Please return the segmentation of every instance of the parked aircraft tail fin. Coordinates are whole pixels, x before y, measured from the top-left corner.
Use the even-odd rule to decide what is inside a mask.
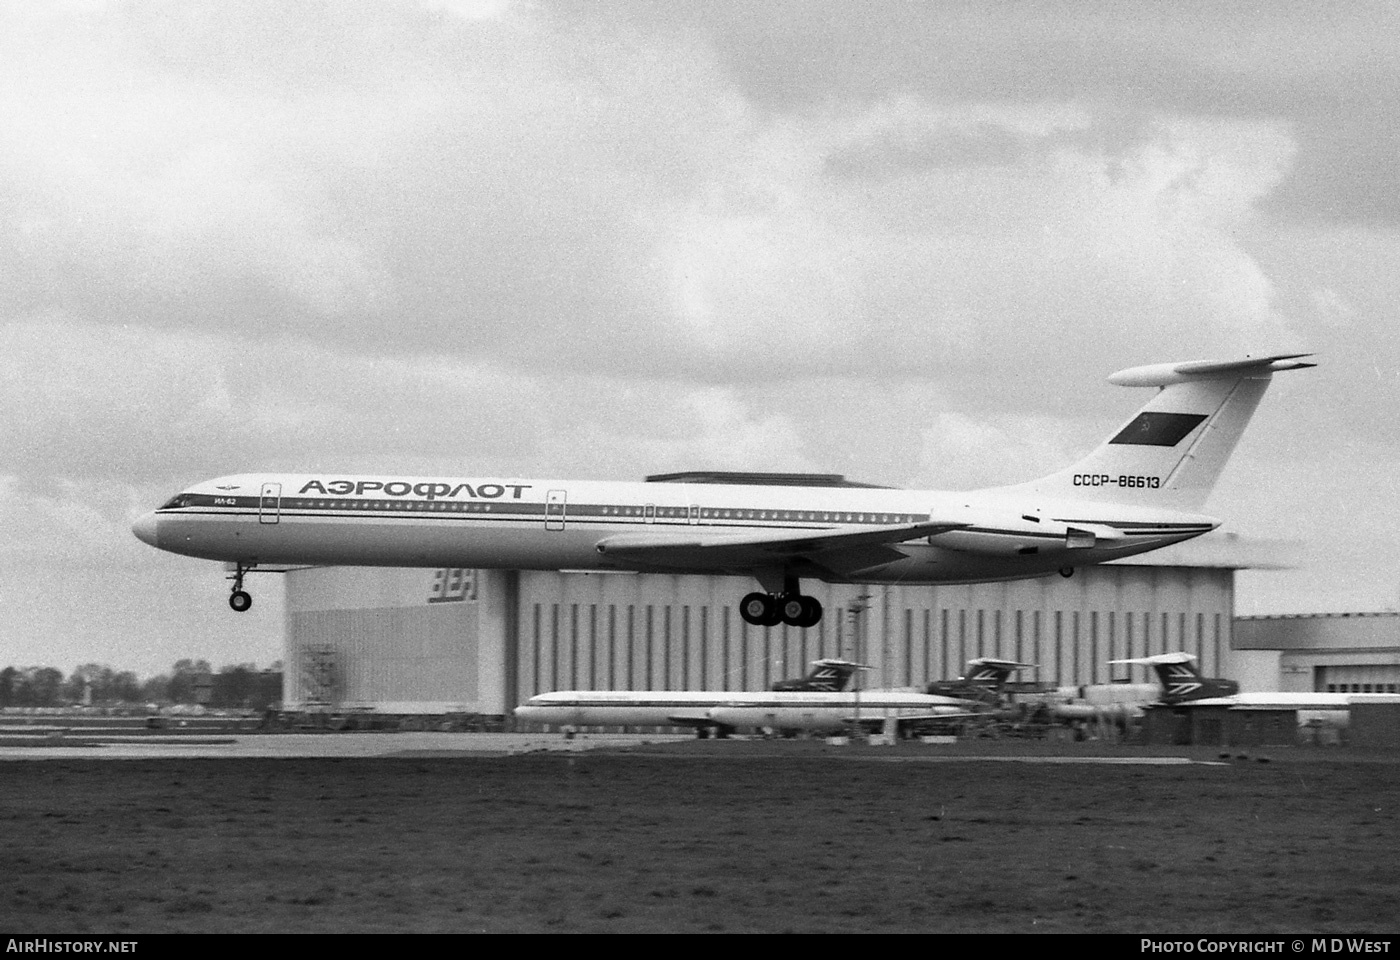
[[[857,669],[866,669],[865,665],[835,658],[824,658],[812,661],[810,672],[804,677],[773,682],[771,689],[775,691],[804,692],[841,692],[847,689],[851,677]]]
[[[1239,692],[1239,683],[1233,680],[1205,677],[1196,665],[1194,655],[1182,651],[1139,658],[1109,661],[1116,664],[1139,664],[1151,666],[1157,674],[1162,690],[1162,701],[1171,704],[1210,698],[1232,696]]]
[[[966,676],[952,681],[933,681],[927,684],[926,693],[933,695],[946,696],[992,703],[997,703],[1008,679],[1015,670],[1035,666],[1031,664],[993,658],[976,658],[968,661]]]
[[[1085,458],[1065,470],[1014,488],[1052,497],[1194,510],[1203,504],[1224,467],[1275,372],[1316,366],[1300,359],[1308,354],[1283,354],[1233,361],[1198,361],[1149,365],[1121,370],[1108,379],[1116,385],[1160,388],[1157,393],[1123,426]]]

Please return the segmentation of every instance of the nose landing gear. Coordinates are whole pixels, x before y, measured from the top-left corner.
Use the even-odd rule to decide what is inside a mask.
[[[243,579],[245,574],[257,564],[244,565],[238,562],[234,566],[235,571],[229,578],[232,582],[232,589],[229,599],[229,606],[236,612],[246,612],[252,605],[252,598],[250,594],[243,590]]]

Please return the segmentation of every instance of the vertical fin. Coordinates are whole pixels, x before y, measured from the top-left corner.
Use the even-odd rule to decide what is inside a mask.
[[[851,677],[857,669],[864,669],[863,665],[830,657],[812,661],[810,673],[802,678],[778,681],[772,684],[772,691],[805,692],[811,691],[822,692],[841,692],[846,689]]]
[[[1109,661],[1120,664],[1139,664],[1151,666],[1156,673],[1162,688],[1162,701],[1169,704],[1181,703],[1210,698],[1232,696],[1240,691],[1237,681],[1220,678],[1206,678],[1196,665],[1194,655],[1182,651],[1139,658]]]
[[[990,658],[976,658],[968,661],[966,676],[954,681],[932,681],[926,685],[926,694],[955,697],[989,703],[998,703],[1002,690],[1013,671],[1035,665],[1013,661]]]
[[[1272,356],[1235,361],[1200,361],[1152,365],[1119,371],[1108,380],[1122,386],[1156,386],[1160,390],[1123,426],[1086,457],[1070,467],[1039,480],[1002,490],[1035,493],[1048,497],[1184,509],[1198,509],[1209,495],[1276,371],[1316,366],[1298,359],[1300,354]]]

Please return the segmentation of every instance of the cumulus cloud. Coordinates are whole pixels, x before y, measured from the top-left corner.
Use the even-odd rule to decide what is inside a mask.
[[[0,522],[7,534],[0,542],[0,553],[5,563],[45,565],[60,561],[86,568],[135,557],[129,526],[132,519],[149,508],[149,492],[136,486],[116,487],[108,482],[83,482],[60,480],[44,483],[11,476],[0,478]]]
[[[1243,242],[1256,206],[1287,174],[1295,146],[1285,123],[1139,113],[1075,99],[948,101],[917,89],[788,112],[750,99],[704,34],[650,30],[525,4],[349,4],[335,10],[252,3],[232,14],[216,4],[126,5],[40,17],[11,12],[0,71],[0,117],[14,134],[0,150],[10,231],[0,303],[28,370],[62,366],[38,341],[71,338],[84,385],[60,407],[109,382],[110,413],[64,429],[114,434],[127,410],[139,439],[151,405],[181,409],[191,433],[221,436],[231,452],[247,438],[302,429],[335,444],[349,419],[401,418],[393,454],[417,456],[410,438],[435,434],[391,398],[403,377],[387,356],[429,372],[445,365],[477,381],[564,377],[581,366],[615,378],[747,389],[755,378],[795,383],[810,376],[943,381],[967,394],[1000,370],[1047,368],[1106,373],[1083,353],[1135,360],[1296,345],[1268,278]],[[325,370],[362,367],[348,382],[383,377],[382,389],[348,396],[313,367],[278,356],[286,350],[339,358]],[[1043,401],[1032,377],[1005,378],[982,399],[1021,412]],[[502,412],[500,383],[471,397],[477,424]],[[150,395],[132,396],[143,364],[176,371]],[[106,356],[88,351],[103,325],[117,330]],[[223,383],[225,417],[205,417]],[[129,330],[148,330],[149,349],[135,350]],[[461,403],[450,391],[429,392],[433,404]],[[802,461],[794,445],[775,459]]]
[[[579,38],[549,18],[470,18],[437,32],[409,7],[355,7],[292,19],[282,6],[255,6],[228,20],[197,4],[175,18],[181,33],[153,15],[121,21],[113,39],[94,32],[44,37],[59,55],[13,58],[4,114],[19,134],[2,160],[17,208],[14,281],[0,295],[17,307],[182,327],[238,325],[259,338],[294,327],[305,338],[371,352],[452,353],[519,364],[602,365],[716,382],[857,370],[888,375],[892,354],[910,365],[970,368],[1043,354],[1043,338],[1017,336],[1038,325],[1067,337],[1183,339],[1208,326],[1213,340],[1279,339],[1267,283],[1233,236],[1288,166],[1288,136],[1264,123],[1160,120],[1147,138],[1105,150],[1094,109],[1055,103],[946,109],[913,95],[813,115],[754,110],[697,44],[666,57],[654,37],[594,26]],[[225,53],[278,35],[245,63]]]
[[[948,489],[963,489],[1019,483],[1052,473],[1089,452],[1094,444],[1085,442],[1084,433],[1053,417],[984,418],[956,412],[939,413],[922,432],[923,443],[919,453],[919,465],[930,486]]]
[[[8,468],[26,475],[84,479],[149,477],[154,466],[194,445],[224,438],[239,416],[230,401],[223,357],[200,333],[160,333],[108,324],[43,317],[0,325],[0,422],[6,435]]]

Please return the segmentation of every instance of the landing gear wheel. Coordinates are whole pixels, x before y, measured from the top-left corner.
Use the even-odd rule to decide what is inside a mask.
[[[229,600],[230,608],[236,612],[246,612],[252,605],[252,596],[243,590],[243,577],[255,567],[256,563],[243,564],[239,562],[234,565],[234,571],[227,579],[232,580],[232,590]]]
[[[822,616],[822,605],[815,598],[805,595],[794,594],[784,596],[781,600],[782,621],[789,625],[801,628],[806,628],[814,626],[819,622]]]
[[[1075,568],[1071,566],[1067,566],[1059,569],[1059,574],[1065,578],[1069,578],[1073,576],[1075,572]]]
[[[777,621],[772,619],[775,613],[779,613],[778,608],[772,597],[764,593],[754,592],[745,596],[741,602],[740,609],[741,617],[747,622],[753,625],[760,626],[771,625]]]

